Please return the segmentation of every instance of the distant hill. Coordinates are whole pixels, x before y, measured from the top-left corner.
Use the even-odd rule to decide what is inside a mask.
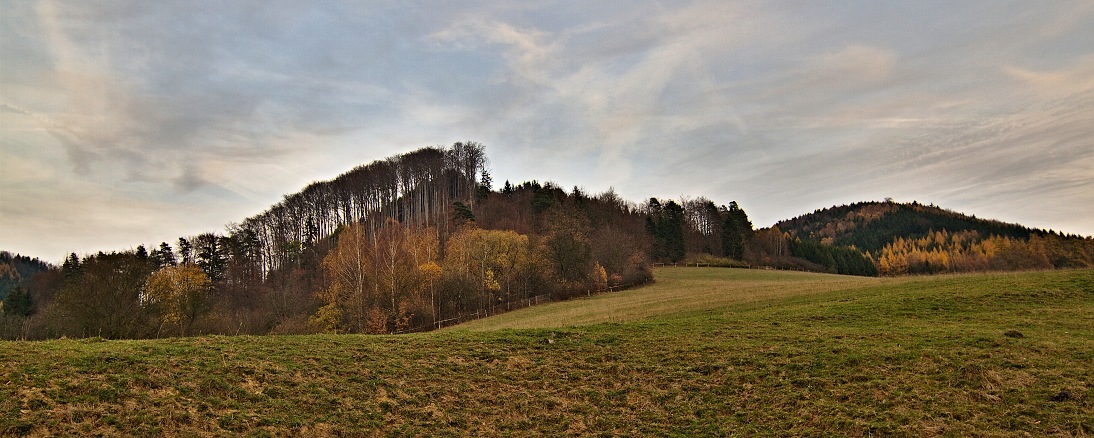
[[[7,251],[0,251],[0,301],[4,300],[8,294],[18,287],[25,287],[33,277],[39,273],[44,272],[49,270],[50,266],[46,263],[38,259],[20,255],[13,255]]]
[[[782,233],[788,241],[792,254],[823,265],[829,264],[801,252],[800,248],[818,246],[857,250],[873,262],[881,275],[889,275],[979,271],[1094,267],[1094,240],[1088,237],[1062,234],[973,216],[919,203],[865,202],[828,208],[777,223],[772,229]]]
[[[780,222],[776,224],[782,231],[790,233],[791,237],[814,240],[841,246],[853,246],[863,251],[877,252],[897,238],[916,239],[924,237],[935,231],[947,230],[951,232],[974,231],[983,236],[994,235],[1026,240],[1033,235],[1044,235],[1048,232],[1018,225],[983,219],[934,206],[916,203],[874,202],[865,202],[832,207]]]

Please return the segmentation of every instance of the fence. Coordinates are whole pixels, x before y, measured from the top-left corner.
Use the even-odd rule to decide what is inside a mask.
[[[455,317],[437,321],[433,323],[398,331],[395,334],[401,334],[428,331],[459,324],[524,308],[556,301],[548,293],[532,297],[493,306],[483,309],[478,309],[473,312],[465,313]],[[643,285],[653,281],[652,278],[644,281],[622,285],[611,286],[600,290],[587,290],[584,297],[590,297],[595,293],[597,294],[624,290]],[[563,297],[558,301],[562,301],[581,296],[580,292],[567,297]]]
[[[683,263],[653,263],[652,266],[655,267],[727,267],[732,268],[751,269],[755,268],[752,265],[736,266],[716,265],[708,263],[689,263],[685,262]]]
[[[753,265],[749,264],[742,266],[734,266],[714,265],[707,263],[688,263],[653,263],[652,267],[721,267],[739,269],[751,269],[774,270],[786,271],[809,272],[814,272],[798,267],[786,267]]]

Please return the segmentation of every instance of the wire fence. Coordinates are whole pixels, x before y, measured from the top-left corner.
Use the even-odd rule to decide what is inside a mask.
[[[685,262],[681,263],[653,263],[652,267],[723,267],[734,268],[751,269],[756,268],[751,265],[726,265],[722,264],[700,263],[692,263]]]
[[[563,301],[576,298],[587,298],[593,295],[630,289],[650,283],[654,280],[651,278],[646,280],[623,285],[617,285],[597,290],[586,290],[584,294],[579,292],[562,298],[554,298],[549,294],[543,294],[515,301],[511,301],[486,308],[478,309],[473,312],[467,312],[455,317],[436,321],[432,323],[397,331],[396,334],[401,334],[430,331],[496,315],[537,305],[558,301]]]
[[[682,263],[653,263],[652,267],[716,267],[742,269],[778,270],[783,271],[812,272],[803,268],[797,267],[793,267],[761,265],[754,265],[748,264],[737,266],[739,265],[734,265],[730,266],[724,265],[705,263],[690,263],[684,262]]]

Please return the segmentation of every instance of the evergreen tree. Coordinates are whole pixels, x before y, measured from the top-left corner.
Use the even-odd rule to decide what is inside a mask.
[[[155,258],[161,268],[172,266],[177,266],[177,261],[173,250],[167,242],[161,242],[158,250],[154,251]]]
[[[82,272],[82,267],[80,259],[75,253],[71,253],[65,260],[62,265],[62,269],[63,281],[67,284],[71,284],[78,280]]]
[[[475,222],[475,216],[470,207],[459,201],[455,201],[453,204],[453,215],[457,224],[460,225]]]
[[[744,210],[742,210],[735,201],[730,203],[728,207],[723,206],[723,211],[724,221],[722,225],[722,240],[723,250],[726,256],[731,258],[740,260],[744,258],[745,246],[752,233],[752,225]]]
[[[186,239],[180,237],[178,241],[179,255],[181,259],[179,263],[193,263],[192,246],[190,242]]]
[[[3,313],[8,315],[19,316],[29,316],[34,313],[35,309],[34,304],[30,295],[23,286],[16,286],[3,301]]]
[[[670,200],[663,208],[663,219],[659,228],[661,238],[665,244],[666,254],[671,261],[676,262],[684,259],[686,252],[684,236],[684,227],[685,223],[683,207],[678,204],[674,201]]]
[[[486,199],[489,195],[492,189],[492,178],[489,171],[487,169],[483,168],[481,172],[480,182],[477,188],[477,196],[480,201]]]

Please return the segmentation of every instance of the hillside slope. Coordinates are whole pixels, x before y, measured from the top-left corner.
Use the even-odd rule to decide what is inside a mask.
[[[1033,229],[1020,225],[978,218],[973,216],[947,210],[931,205],[923,205],[918,203],[864,202],[848,205],[832,207],[780,222],[775,225],[795,238],[822,240],[835,245],[854,246],[863,251],[876,252],[897,238],[916,239],[924,237],[935,231],[947,230],[952,233],[961,231],[976,232],[982,236],[998,236],[1024,240],[1034,235],[1047,235],[1046,231]]]
[[[775,235],[785,240],[790,254],[834,271],[848,249],[865,254],[881,275],[924,274],[936,273],[1094,267],[1094,239],[1075,235],[1066,235],[977,217],[917,203],[867,202],[824,209],[778,223],[770,229],[761,231],[760,235]]]
[[[508,329],[571,327],[605,323],[624,323],[686,312],[711,309],[731,305],[817,294],[838,290],[850,291],[884,284],[892,280],[789,271],[707,268],[682,268],[665,267],[656,269],[656,282],[640,288],[596,295],[586,298],[536,306],[454,326],[449,330],[488,331]]]
[[[567,328],[430,333],[401,336],[338,335],[180,338],[142,341],[64,340],[0,344],[0,435],[51,435],[220,436],[245,434],[282,436],[403,435],[572,435],[596,433],[627,435],[777,435],[785,436],[948,435],[960,436],[1085,435],[1093,433],[1091,401],[1094,397],[1094,327],[1094,271],[1084,271],[865,279],[873,286],[713,305],[634,321]],[[681,270],[661,275],[706,284],[711,289],[734,288],[734,270]],[[748,296],[758,291],[743,288],[735,295]]]

